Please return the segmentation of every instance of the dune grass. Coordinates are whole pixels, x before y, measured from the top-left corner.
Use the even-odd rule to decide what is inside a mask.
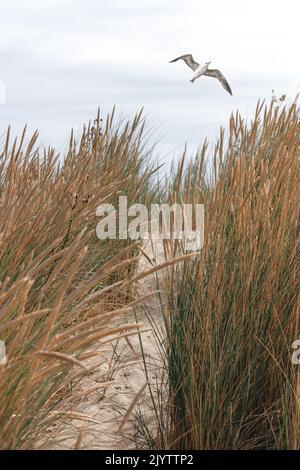
[[[38,447],[45,430],[58,415],[71,413],[74,397],[70,391],[73,385],[92,370],[87,369],[83,360],[92,346],[121,333],[132,332],[137,325],[125,323],[121,316],[131,311],[136,296],[129,281],[135,272],[138,252],[131,240],[99,240],[96,236],[96,207],[103,202],[116,203],[120,194],[127,195],[129,202],[138,200],[147,201],[155,193],[151,181],[154,170],[144,145],[143,129],[144,123],[140,113],[127,123],[116,122],[113,113],[103,122],[99,113],[93,124],[83,129],[81,139],[76,142],[72,134],[66,155],[60,156],[51,148],[42,151],[37,144],[37,134],[26,144],[25,130],[20,140],[11,141],[10,128],[6,134],[6,140],[0,152],[0,338],[6,342],[8,363],[0,366],[0,449],[20,449]],[[105,371],[99,388],[105,388],[109,373]]]
[[[144,425],[143,436],[150,447],[174,449],[300,449],[299,392],[299,366],[292,364],[292,342],[299,337],[299,194],[300,118],[296,103],[285,107],[274,100],[269,107],[258,104],[254,119],[247,124],[238,113],[230,118],[228,144],[223,129],[213,151],[213,158],[207,159],[207,142],[195,160],[186,165],[183,160],[169,182],[169,201],[197,202],[205,204],[205,235],[204,246],[198,255],[172,267],[167,276],[167,307],[162,307],[167,340],[161,349],[168,379],[159,393],[155,406],[159,422],[155,434]],[[183,250],[179,242],[168,243],[164,244],[167,255],[176,256]]]
[[[270,106],[258,105],[254,119],[247,124],[238,113],[230,118],[228,139],[222,129],[211,159],[207,141],[195,160],[186,163],[186,155],[163,186],[156,186],[156,171],[144,139],[144,123],[140,112],[128,123],[116,122],[113,112],[104,122],[99,116],[84,129],[78,142],[72,135],[65,156],[58,155],[54,149],[39,149],[36,133],[27,145],[25,131],[19,141],[12,141],[8,130],[0,155],[0,337],[6,342],[8,362],[0,367],[0,449],[28,449],[42,447],[46,429],[60,416],[73,417],[74,385],[94,370],[85,360],[98,352],[92,349],[119,335],[136,331],[138,324],[128,323],[127,318],[138,302],[137,282],[146,274],[138,271],[139,248],[130,240],[99,240],[96,235],[96,208],[102,203],[118,204],[119,195],[128,195],[128,204],[160,202],[203,203],[205,207],[205,237],[202,251],[186,258],[180,241],[166,241],[164,245],[167,261],[164,265],[166,298],[160,299],[166,339],[157,331],[162,361],[167,378],[164,383],[162,373],[157,381],[158,394],[151,393],[158,426],[149,428],[141,413],[136,424],[139,447],[170,449],[300,449],[300,389],[299,368],[291,362],[292,342],[299,337],[299,182],[300,118],[296,103],[290,106],[274,100]],[[98,388],[105,389],[109,384],[113,371],[104,369]],[[134,413],[135,400],[121,423]],[[148,311],[151,324],[155,329],[157,321]],[[75,445],[80,448],[81,435]],[[149,271],[154,275],[159,266]],[[161,275],[157,287],[161,290]]]

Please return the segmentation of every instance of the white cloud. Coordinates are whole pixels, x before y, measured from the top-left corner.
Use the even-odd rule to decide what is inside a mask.
[[[257,0],[242,2],[235,0],[186,1],[172,0],[112,0],[105,2],[94,0],[43,0],[42,4],[36,0],[0,0],[1,61],[0,79],[7,83],[8,103],[0,110],[0,129],[5,128],[10,123],[18,129],[28,122],[31,129],[38,127],[46,141],[53,140],[60,145],[71,126],[79,127],[82,121],[92,118],[98,106],[108,110],[115,104],[129,114],[143,105],[156,124],[163,123],[162,132],[165,136],[161,148],[172,148],[188,140],[196,147],[206,135],[215,137],[220,124],[224,124],[233,110],[239,109],[244,113],[253,111],[258,99],[270,97],[273,88],[277,94],[286,93],[292,97],[299,91],[300,63],[298,59],[298,21],[300,10],[299,2],[295,0],[264,2]],[[168,64],[169,60],[184,52],[192,52],[200,61],[212,60],[212,67],[219,67],[226,76],[233,90],[234,97],[227,95],[218,83],[204,78],[192,85],[188,81],[191,72],[182,63]]]

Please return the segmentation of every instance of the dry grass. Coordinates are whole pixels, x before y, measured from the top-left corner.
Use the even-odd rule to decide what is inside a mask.
[[[185,157],[168,182],[168,201],[205,203],[205,244],[199,255],[184,256],[180,243],[165,242],[166,262],[149,270],[152,275],[162,268],[167,274],[167,306],[162,302],[166,341],[157,333],[168,379],[158,392],[158,401],[150,390],[158,422],[157,431],[148,428],[140,414],[137,433],[139,446],[144,435],[148,447],[175,449],[199,449],[300,448],[299,369],[291,363],[291,344],[299,335],[299,259],[299,179],[300,119],[296,104],[286,108],[275,100],[269,108],[258,105],[255,118],[247,125],[238,113],[230,119],[228,144],[222,130],[211,160],[206,142],[195,161],[185,164]],[[0,337],[7,343],[8,364],[0,367],[0,449],[21,449],[42,446],[46,428],[61,416],[89,423],[92,418],[73,409],[73,386],[94,369],[87,367],[86,359],[101,352],[101,346],[108,345],[117,334],[119,338],[134,333],[139,325],[125,321],[127,314],[137,306],[135,287],[145,274],[136,269],[140,250],[129,240],[97,240],[95,229],[97,223],[96,208],[100,203],[107,202],[117,205],[119,194],[127,195],[129,204],[158,202],[158,193],[152,178],[155,173],[143,140],[143,122],[139,113],[130,123],[115,124],[112,114],[104,123],[98,114],[93,126],[85,128],[79,143],[72,136],[64,159],[52,149],[41,150],[36,146],[37,134],[25,145],[25,133],[19,142],[10,142],[9,130],[0,157]],[[130,420],[148,382],[142,388],[121,421],[120,430]],[[110,370],[104,369],[99,388],[109,387],[113,374],[122,366],[114,364]],[[83,426],[74,445],[81,449],[85,430]],[[97,352],[91,349],[97,343]]]
[[[291,362],[292,342],[299,337],[299,196],[300,118],[296,103],[285,108],[274,101],[268,108],[259,103],[254,120],[247,125],[238,113],[230,119],[229,140],[226,145],[223,130],[215,147],[213,160],[207,160],[207,143],[197,159],[186,166],[182,162],[171,182],[169,200],[205,203],[205,242],[200,254],[170,270],[168,281],[168,308],[163,311],[168,342],[163,350],[168,376],[168,403],[159,407],[158,435],[146,438],[149,445],[171,449],[299,449],[299,368]],[[167,243],[166,252],[172,256],[180,254],[181,245]]]
[[[25,146],[25,130],[20,141],[11,142],[9,129],[0,155],[0,338],[6,341],[8,364],[0,367],[0,449],[32,448],[39,444],[45,430],[58,415],[72,413],[72,385],[91,372],[83,363],[84,354],[95,342],[99,345],[118,335],[136,330],[136,325],[113,321],[129,312],[134,304],[134,293],[130,280],[135,271],[138,249],[130,240],[114,240],[100,241],[96,236],[96,207],[102,202],[117,203],[118,194],[128,195],[129,202],[140,199],[146,202],[153,194],[150,180],[153,173],[143,141],[143,121],[139,113],[131,122],[115,124],[112,114],[104,124],[99,114],[93,125],[85,128],[79,143],[71,136],[67,154],[63,157],[57,155],[54,149],[40,150],[37,146],[37,133]],[[104,371],[101,387],[105,388],[113,371]]]

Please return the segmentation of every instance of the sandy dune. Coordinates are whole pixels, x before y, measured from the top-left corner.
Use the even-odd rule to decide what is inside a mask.
[[[136,334],[112,343],[114,350],[113,355],[111,345],[106,344],[106,350],[101,344],[92,348],[96,353],[99,349],[102,354],[86,361],[85,366],[94,368],[92,373],[82,379],[80,383],[72,391],[76,396],[80,396],[80,400],[74,405],[72,418],[59,421],[48,429],[47,443],[43,447],[55,449],[74,449],[77,445],[82,449],[126,449],[135,448],[135,443],[132,439],[134,434],[134,428],[132,424],[132,417],[134,412],[142,407],[143,411],[143,416],[147,416],[148,424],[152,421],[155,425],[155,419],[151,410],[151,400],[144,367],[143,354],[147,363],[148,378],[151,386],[155,390],[157,378],[161,376],[162,368],[159,356],[155,334],[146,316],[144,306],[155,320],[156,325],[162,324],[161,317],[161,304],[158,296],[152,296],[143,307],[137,309],[136,313],[138,321],[143,323],[143,331],[140,336]],[[138,270],[145,271],[154,265],[163,261],[162,247],[149,245],[144,248],[146,256],[142,255]],[[107,370],[110,363],[114,368],[123,365],[109,380],[115,381],[105,391],[97,387],[103,380],[103,373]],[[157,290],[157,277],[153,275],[140,281],[139,292],[143,294]],[[120,432],[119,428],[126,414],[136,399],[138,393],[138,400]],[[130,322],[135,321],[132,315],[125,320]],[[143,345],[143,353],[140,346],[140,337]]]

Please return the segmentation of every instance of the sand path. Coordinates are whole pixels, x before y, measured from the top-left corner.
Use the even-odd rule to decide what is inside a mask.
[[[156,335],[147,318],[144,308],[138,308],[136,312],[138,321],[143,323],[143,330],[149,330],[137,335],[131,335],[127,340],[123,338],[106,345],[106,350],[101,349],[102,355],[90,359],[85,362],[86,367],[95,367],[94,371],[82,379],[72,392],[81,398],[73,407],[74,418],[58,422],[48,429],[46,438],[51,444],[47,444],[42,447],[54,449],[74,449],[77,444],[80,449],[132,449],[136,448],[134,436],[133,416],[139,409],[143,409],[143,415],[149,425],[155,425],[155,419],[153,415],[149,390],[144,365],[144,359],[147,363],[148,382],[155,390],[157,381],[157,377],[161,376],[162,366],[158,351]],[[163,262],[164,258],[162,247],[149,244],[143,248],[149,259],[142,254],[138,270],[145,271],[153,266]],[[161,312],[162,296],[152,296],[145,304],[146,310],[151,313],[156,325],[162,325]],[[158,286],[157,275],[152,275],[140,281],[139,293],[145,294],[157,290]],[[115,368],[125,363],[110,379],[115,381],[104,391],[99,387],[103,379],[103,371],[108,370],[109,364]],[[120,426],[138,394],[138,400],[120,432]],[[130,322],[135,321],[134,316],[125,319]],[[97,344],[92,350],[97,351]],[[140,346],[142,340],[143,354]],[[159,288],[163,291],[160,283]],[[111,344],[114,349],[113,354]]]

